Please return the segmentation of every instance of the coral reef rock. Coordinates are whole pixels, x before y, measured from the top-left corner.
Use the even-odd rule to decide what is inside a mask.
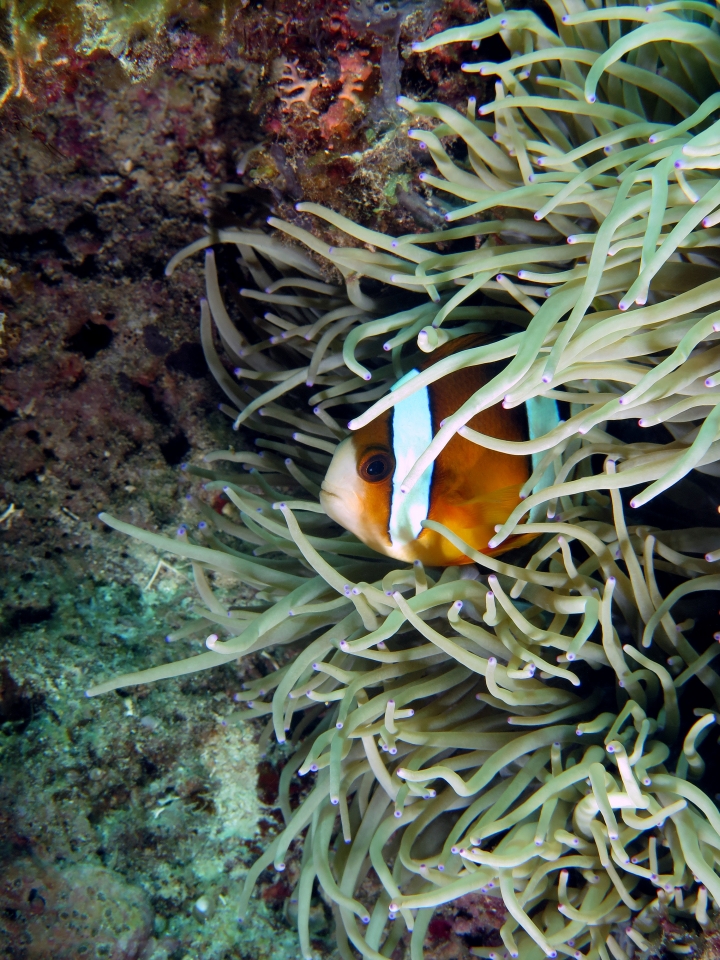
[[[4,870],[0,882],[0,952],[13,960],[75,960],[83,957],[107,960],[139,960],[151,944],[153,917],[146,895],[141,887],[128,885],[117,875],[103,868],[84,865],[76,865],[61,869],[40,864],[28,858],[17,860]]]

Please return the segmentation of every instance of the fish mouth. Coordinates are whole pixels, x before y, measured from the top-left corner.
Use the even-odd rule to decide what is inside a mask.
[[[339,524],[347,529],[346,522],[346,518],[342,516],[344,499],[341,492],[334,490],[323,482],[320,487],[319,498],[320,503],[329,519]]]

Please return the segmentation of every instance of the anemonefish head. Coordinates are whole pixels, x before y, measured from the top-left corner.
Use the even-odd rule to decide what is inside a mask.
[[[360,540],[379,552],[394,556],[389,533],[389,522],[392,503],[393,483],[396,467],[390,434],[390,418],[386,415],[341,442],[338,446],[321,487],[320,501],[328,516],[357,536]]]
[[[441,534],[422,525],[427,520],[439,522],[480,553],[500,552],[520,544],[520,538],[512,538],[494,552],[487,547],[497,525],[505,521],[519,501],[519,490],[530,474],[529,458],[492,451],[455,435],[410,491],[404,494],[401,486],[413,466],[432,441],[443,420],[456,411],[486,382],[488,373],[478,366],[453,372],[427,386],[421,386],[387,412],[339,443],[321,488],[320,500],[328,516],[378,552],[405,562],[420,560],[429,566],[445,566],[472,562],[465,554]],[[504,410],[499,404],[474,417],[468,424],[481,433],[519,442],[527,438],[527,418],[521,410]],[[414,369],[394,385],[393,391],[420,373]]]
[[[434,566],[469,562],[468,558],[441,535],[423,527],[423,521],[434,518],[444,523],[471,545],[486,549],[496,523],[505,519],[517,500],[517,485],[509,492],[513,503],[507,508],[507,483],[502,470],[496,482],[488,482],[487,470],[478,476],[475,469],[483,450],[457,437],[436,463],[430,465],[412,490],[404,494],[401,484],[416,461],[431,442],[438,425],[438,409],[442,404],[433,388],[421,387],[376,420],[357,431],[338,446],[321,489],[321,502],[328,515],[378,552],[409,563],[417,559]],[[499,513],[497,504],[477,502],[488,485],[492,491],[503,488]],[[415,369],[395,385],[395,389],[419,373]]]

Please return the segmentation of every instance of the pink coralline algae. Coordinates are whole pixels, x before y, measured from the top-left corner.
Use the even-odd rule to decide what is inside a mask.
[[[142,888],[126,885],[114,874],[104,868],[85,865],[71,866],[62,870],[22,858],[3,870],[0,882],[0,955],[15,960],[76,960],[83,957],[107,960],[142,960],[152,949],[152,913]]]
[[[319,128],[324,139],[330,144],[336,146],[351,135],[354,123],[365,111],[368,98],[368,83],[373,72],[373,64],[366,59],[366,54],[355,52],[341,54],[338,59],[341,85],[340,92],[320,119]]]
[[[508,918],[501,898],[477,893],[472,893],[458,898],[446,905],[434,915],[429,925],[425,946],[425,960],[470,960],[472,955],[470,945],[488,947],[501,947],[498,953],[502,952],[499,930]]]

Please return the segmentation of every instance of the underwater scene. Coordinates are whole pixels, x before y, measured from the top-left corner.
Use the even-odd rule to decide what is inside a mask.
[[[720,5],[702,0],[631,4],[609,0],[0,0],[0,957],[9,960],[361,960],[720,960]]]

